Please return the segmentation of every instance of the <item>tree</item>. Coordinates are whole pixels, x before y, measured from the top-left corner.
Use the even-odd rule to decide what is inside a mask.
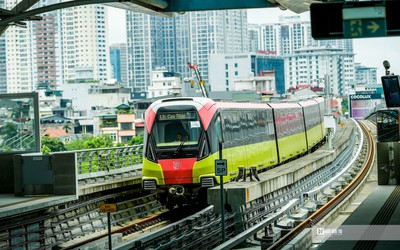
[[[348,98],[343,98],[341,103],[342,109],[342,114],[346,114],[344,113],[348,112],[349,107],[348,105],[349,101],[348,103]]]
[[[107,134],[103,134],[105,135],[100,135],[96,137],[91,136],[88,140],[83,143],[85,149],[102,148],[112,147],[114,146],[112,138]]]
[[[132,139],[128,141],[128,145],[139,145],[143,144],[144,137],[142,136],[144,135],[139,135],[132,137]]]
[[[50,137],[47,135],[46,135],[41,138],[42,144],[42,148],[46,149],[46,152],[42,152],[44,153],[48,153],[49,148],[52,151],[50,152],[55,152],[66,151],[66,147],[65,146],[59,139],[59,138]]]
[[[65,145],[67,150],[69,151],[80,150],[84,149],[84,142],[88,140],[88,138],[90,137],[86,136],[81,137],[83,138],[72,140],[67,144]]]
[[[66,123],[63,127],[64,131],[68,134],[68,133],[71,129],[68,123]]]
[[[17,128],[14,123],[10,122],[0,128],[0,134],[3,135],[4,135],[3,140],[6,140],[13,137],[17,134]]]

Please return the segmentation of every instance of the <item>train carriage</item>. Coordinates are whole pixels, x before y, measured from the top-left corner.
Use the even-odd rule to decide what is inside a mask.
[[[231,177],[236,177],[238,166],[250,167],[255,166],[258,170],[265,169],[278,163],[277,150],[275,140],[275,131],[273,119],[272,110],[267,104],[260,104],[252,103],[244,105],[241,103],[217,103],[217,112],[220,113],[223,123],[224,147],[223,154],[229,159],[228,166],[229,173]]]
[[[243,166],[247,168],[254,166],[259,170],[267,169],[307,152],[308,148],[307,138],[313,138],[312,144],[321,137],[321,132],[314,127],[321,128],[322,121],[318,118],[311,122],[312,126],[306,132],[308,114],[305,119],[303,112],[314,114],[316,110],[308,111],[309,107],[320,106],[322,102],[314,101],[315,105],[304,102],[304,107],[297,103],[250,103],[216,102],[207,98],[173,98],[155,101],[146,111],[145,118],[144,159],[142,173],[142,183],[145,190],[162,190],[167,203],[171,204],[185,202],[192,198],[197,197],[200,192],[220,182],[215,173],[215,160],[220,158],[219,138],[223,138],[222,158],[227,159],[228,175],[223,177],[224,183],[238,177],[238,167]]]
[[[324,136],[323,133],[323,118],[321,115],[320,106],[317,100],[309,100],[305,101],[300,101],[299,104],[303,110],[306,132],[307,142],[307,146],[308,150],[310,150],[318,145],[322,140]]]
[[[276,131],[277,143],[279,155],[279,162],[281,163],[286,161],[292,158],[300,155],[307,152],[307,143],[305,130],[304,121],[303,111],[300,105],[296,103],[268,103],[273,108]]]
[[[325,103],[325,99],[323,97],[319,97],[314,99],[318,104],[320,113],[321,121],[321,129],[323,134],[323,138],[325,138],[327,133],[327,132],[324,126],[324,115],[326,110]]]

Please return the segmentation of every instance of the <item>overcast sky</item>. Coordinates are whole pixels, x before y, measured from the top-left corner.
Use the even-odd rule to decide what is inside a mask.
[[[385,60],[389,60],[391,67],[391,73],[400,74],[400,37],[385,37],[383,38],[364,38],[354,39],[354,43],[355,61],[360,63],[365,66],[374,67],[378,68],[378,77],[385,73],[382,62]],[[113,8],[109,8],[109,21],[110,43],[126,42],[126,36],[125,25],[120,25],[125,23],[125,16],[123,10]],[[288,10],[284,11],[277,8],[265,8],[263,9],[253,9],[248,11],[248,23],[258,23],[260,24],[265,23],[277,22],[280,15],[290,16],[296,14]],[[309,20],[309,12],[301,14],[302,20]]]

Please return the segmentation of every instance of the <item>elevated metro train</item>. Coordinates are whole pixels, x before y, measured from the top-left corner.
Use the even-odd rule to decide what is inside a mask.
[[[145,116],[144,157],[142,173],[142,185],[145,190],[161,190],[167,204],[177,204],[194,198],[206,192],[206,188],[219,184],[220,179],[215,176],[215,160],[219,158],[219,142],[223,140],[222,158],[227,159],[228,176],[224,176],[223,181],[227,182],[234,179],[238,176],[238,166],[248,167],[256,166],[258,171],[263,171],[306,153],[313,149],[324,140],[325,130],[323,125],[324,99],[319,98],[293,103],[251,103],[217,102],[207,98],[174,98],[155,101],[147,110]]]

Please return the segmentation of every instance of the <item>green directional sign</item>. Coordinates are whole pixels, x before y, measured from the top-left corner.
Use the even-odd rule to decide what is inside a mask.
[[[379,37],[386,36],[386,20],[384,19],[357,19],[353,20],[347,20],[343,22],[343,26],[344,37],[346,38],[350,38],[373,37]]]
[[[344,8],[342,12],[343,16],[343,34],[344,38],[349,38],[372,37],[381,37],[387,35],[386,22],[386,12],[384,6],[377,6],[373,7],[349,8]]]

